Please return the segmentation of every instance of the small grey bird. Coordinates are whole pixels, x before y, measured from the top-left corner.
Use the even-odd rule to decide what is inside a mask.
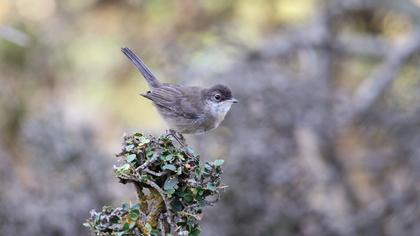
[[[150,89],[146,94],[140,94],[152,101],[160,114],[168,123],[171,129],[181,133],[200,134],[218,127],[224,119],[232,104],[239,102],[232,95],[231,89],[224,85],[216,85],[208,89],[204,88],[184,86],[176,84],[164,83],[160,83],[144,63],[133,51],[128,48],[121,48],[122,52],[126,55],[137,68],[144,77],[149,85]]]

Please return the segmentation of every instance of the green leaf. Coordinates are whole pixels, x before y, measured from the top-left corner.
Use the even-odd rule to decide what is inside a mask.
[[[129,214],[129,216],[131,220],[136,221],[139,217],[139,211],[137,210],[132,210]]]
[[[130,224],[127,222],[125,222],[122,229],[124,231],[128,231],[130,228]]]
[[[107,205],[103,206],[102,211],[104,212],[108,212],[109,213],[114,209],[110,206],[105,206]]]
[[[140,208],[140,206],[137,202],[135,205],[134,203],[131,207],[131,209],[139,210]]]
[[[165,155],[161,158],[165,161],[172,161],[174,158],[172,154],[166,154],[168,155]]]
[[[200,229],[199,228],[195,228],[193,229],[189,232],[189,236],[199,236],[200,234]]]
[[[124,232],[117,232],[116,231],[115,236],[122,236],[126,233]]]
[[[182,160],[183,162],[185,159],[183,154],[178,152],[176,155],[178,159]]]
[[[145,227],[148,232],[151,232],[152,231],[152,227],[148,222],[147,224],[146,222]]]
[[[180,182],[179,181],[177,178],[173,177],[169,178],[165,181],[164,186],[163,186],[165,191],[168,191],[166,192],[173,194],[171,193],[175,192],[175,189],[179,187],[176,185]]]
[[[134,145],[132,144],[128,145],[125,147],[125,150],[129,152],[130,151],[134,148]]]
[[[197,195],[202,196],[204,193],[204,189],[200,187],[198,187],[197,190]]]
[[[207,189],[213,191],[215,191],[217,189],[216,186],[209,182],[208,184],[207,182]]]
[[[143,136],[141,136],[140,138],[139,136],[140,145],[146,144],[150,143],[150,139],[147,138]]]
[[[133,136],[135,136],[137,138],[141,137],[144,135],[142,133],[136,132],[136,134],[135,132]]]
[[[194,157],[196,157],[196,153],[195,152],[192,148],[188,147],[186,148],[186,152],[190,154]]]
[[[174,189],[168,189],[164,191],[166,191],[166,193],[168,193],[169,195],[173,195],[174,194],[176,190]]]
[[[183,207],[182,203],[177,199],[179,198],[175,198],[170,204],[173,211],[176,212],[181,211]]]
[[[184,194],[183,197],[184,201],[186,201],[188,203],[192,202],[194,198],[192,194],[188,193]]]
[[[161,136],[160,138],[160,142],[161,141],[165,144],[172,141],[170,139],[168,136]]]
[[[115,215],[111,215],[109,218],[109,222],[112,224],[119,224],[119,217]]]
[[[114,171],[118,174],[128,174],[128,173],[130,169],[130,165],[127,163],[123,165],[118,167],[114,166]]]
[[[213,162],[213,163],[215,166],[219,166],[223,165],[224,161],[223,159],[218,159]]]
[[[210,163],[205,163],[204,166],[204,172],[208,172],[212,171],[213,168],[211,164],[210,166]]]
[[[137,159],[135,154],[131,154],[127,156],[127,162],[131,163],[135,161],[136,159],[137,161]]]
[[[162,167],[163,170],[167,170],[176,171],[176,169],[175,165],[169,164],[167,164]]]
[[[147,182],[145,181],[150,180],[150,176],[146,174],[142,174],[139,179],[141,182]]]
[[[127,211],[129,210],[129,204],[127,203],[123,203],[122,206],[122,210]]]
[[[147,148],[146,150],[146,154],[147,158],[151,158],[154,154],[154,149],[152,148]]]
[[[90,224],[87,222],[86,222],[82,224],[84,227],[90,227]]]
[[[150,234],[152,235],[150,236],[159,236],[160,234],[159,235],[160,231],[156,229],[152,229],[154,230],[151,230]]]
[[[196,196],[198,192],[199,191],[195,188],[191,188],[190,191],[192,192],[193,196]]]

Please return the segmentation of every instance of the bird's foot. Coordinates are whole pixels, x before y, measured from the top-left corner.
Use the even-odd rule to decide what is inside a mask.
[[[186,143],[186,141],[183,135],[180,133],[172,129],[169,129],[168,132],[168,136],[172,136],[179,144],[181,149],[182,148],[185,152],[185,153],[188,157],[193,158],[195,155],[192,153],[191,153],[190,149]]]
[[[185,141],[186,141],[183,135],[180,133],[172,129],[169,129],[168,132],[168,136],[172,136],[181,146],[183,148],[187,147],[187,145]]]

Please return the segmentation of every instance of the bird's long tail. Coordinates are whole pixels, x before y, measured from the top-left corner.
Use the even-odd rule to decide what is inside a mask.
[[[153,74],[141,59],[130,49],[126,47],[125,48],[121,48],[121,50],[130,60],[136,67],[139,70],[146,80],[150,87],[155,88],[153,87],[157,87],[161,84],[159,82]]]

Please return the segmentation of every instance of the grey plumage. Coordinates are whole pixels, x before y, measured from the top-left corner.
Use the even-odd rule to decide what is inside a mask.
[[[160,83],[157,79],[140,58],[128,48],[122,48],[122,52],[129,58],[145,78],[149,85],[150,89],[146,94],[140,94],[152,101],[160,114],[169,124],[175,130],[182,133],[202,133],[218,127],[221,122],[230,108],[231,104],[238,101],[232,97],[231,89],[223,85],[216,85],[209,89],[166,83]]]

